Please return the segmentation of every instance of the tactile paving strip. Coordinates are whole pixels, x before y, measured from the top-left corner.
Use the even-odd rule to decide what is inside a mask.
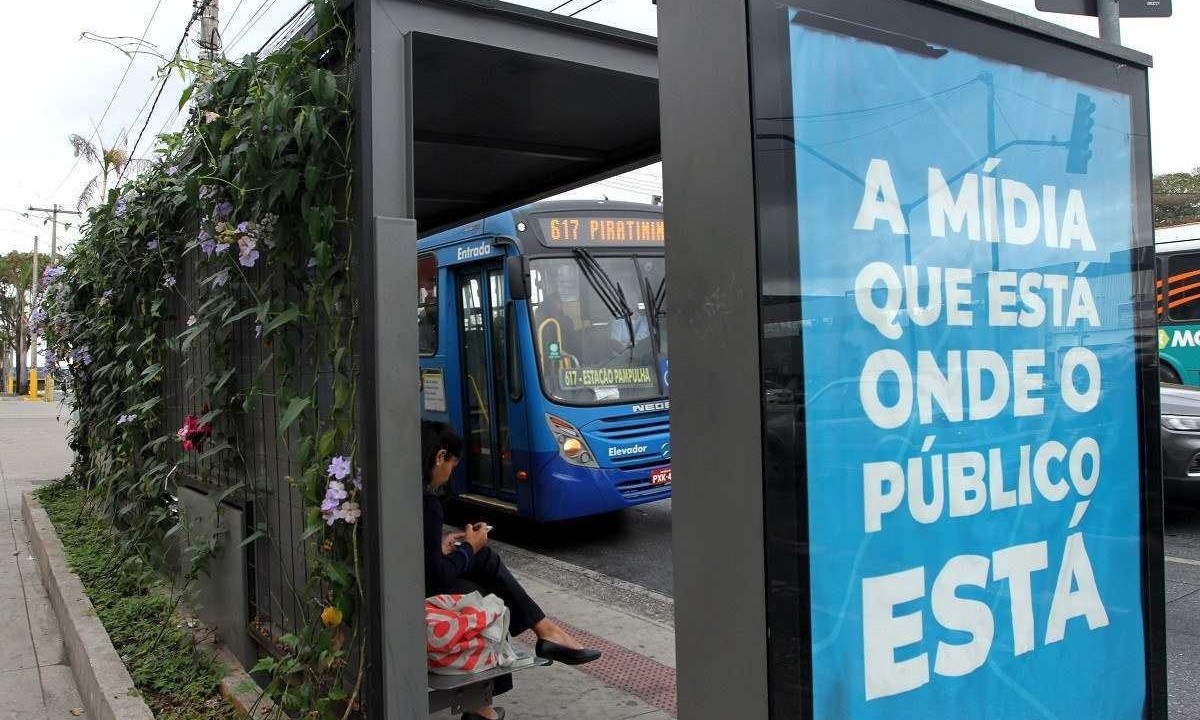
[[[603,651],[602,658],[574,668],[595,677],[610,686],[637,697],[651,706],[677,717],[676,670],[659,662],[557,619],[558,624],[585,646]],[[536,642],[536,636],[529,631],[516,638],[519,642],[532,648]]]

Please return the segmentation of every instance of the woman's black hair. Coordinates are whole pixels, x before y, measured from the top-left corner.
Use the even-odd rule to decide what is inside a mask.
[[[440,422],[422,422],[422,485],[427,487],[431,481],[431,473],[440,451],[444,451],[448,457],[461,458],[463,449],[463,440],[451,426]]]

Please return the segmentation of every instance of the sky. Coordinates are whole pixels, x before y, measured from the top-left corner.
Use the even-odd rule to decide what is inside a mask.
[[[27,213],[27,206],[50,207],[54,202],[73,210],[84,187],[97,170],[74,157],[67,136],[75,132],[108,146],[131,147],[145,125],[146,129],[134,156],[150,158],[155,134],[180,122],[177,102],[184,86],[176,74],[163,84],[158,73],[162,60],[149,52],[127,55],[94,37],[145,39],[148,49],[170,58],[192,13],[192,0],[47,0],[31,3],[7,2],[6,22],[0,24],[0,54],[5,70],[0,76],[0,96],[7,99],[0,117],[0,254],[15,249],[32,250],[34,235],[40,236],[42,251],[48,251],[52,228],[40,213]],[[1155,173],[1182,171],[1200,166],[1200,133],[1195,132],[1197,105],[1193,44],[1200,35],[1200,0],[1174,0],[1174,18],[1122,21],[1123,44],[1153,55],[1156,63],[1150,75],[1153,164]],[[303,4],[298,0],[220,0],[222,37],[229,57],[257,50]],[[518,0],[518,4],[558,12],[647,34],[656,34],[655,6],[648,0]],[[644,201],[661,192],[661,167],[654,165],[568,195]],[[998,0],[996,4],[1095,35],[1096,19],[1036,12],[1033,0]],[[77,236],[78,217],[60,215],[59,242],[60,251]],[[182,47],[185,56],[196,57],[195,28]],[[157,106],[152,101],[161,84],[163,91]]]

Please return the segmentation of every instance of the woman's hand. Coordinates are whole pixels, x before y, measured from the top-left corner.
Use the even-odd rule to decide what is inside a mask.
[[[464,536],[466,541],[476,553],[486,546],[488,540],[487,533],[487,527],[486,523],[480,522],[473,525],[466,526]]]
[[[464,540],[466,537],[464,533],[450,533],[443,538],[442,545],[442,549],[443,555],[448,555],[454,552],[456,548],[456,543]]]

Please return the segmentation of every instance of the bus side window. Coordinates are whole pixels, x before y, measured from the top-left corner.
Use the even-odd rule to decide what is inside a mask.
[[[418,296],[417,301],[418,323],[418,347],[420,355],[434,355],[438,349],[438,269],[436,256],[432,254],[418,256]]]
[[[1168,258],[1168,276],[1164,290],[1168,318],[1173,321],[1200,321],[1200,253],[1182,253]]]

